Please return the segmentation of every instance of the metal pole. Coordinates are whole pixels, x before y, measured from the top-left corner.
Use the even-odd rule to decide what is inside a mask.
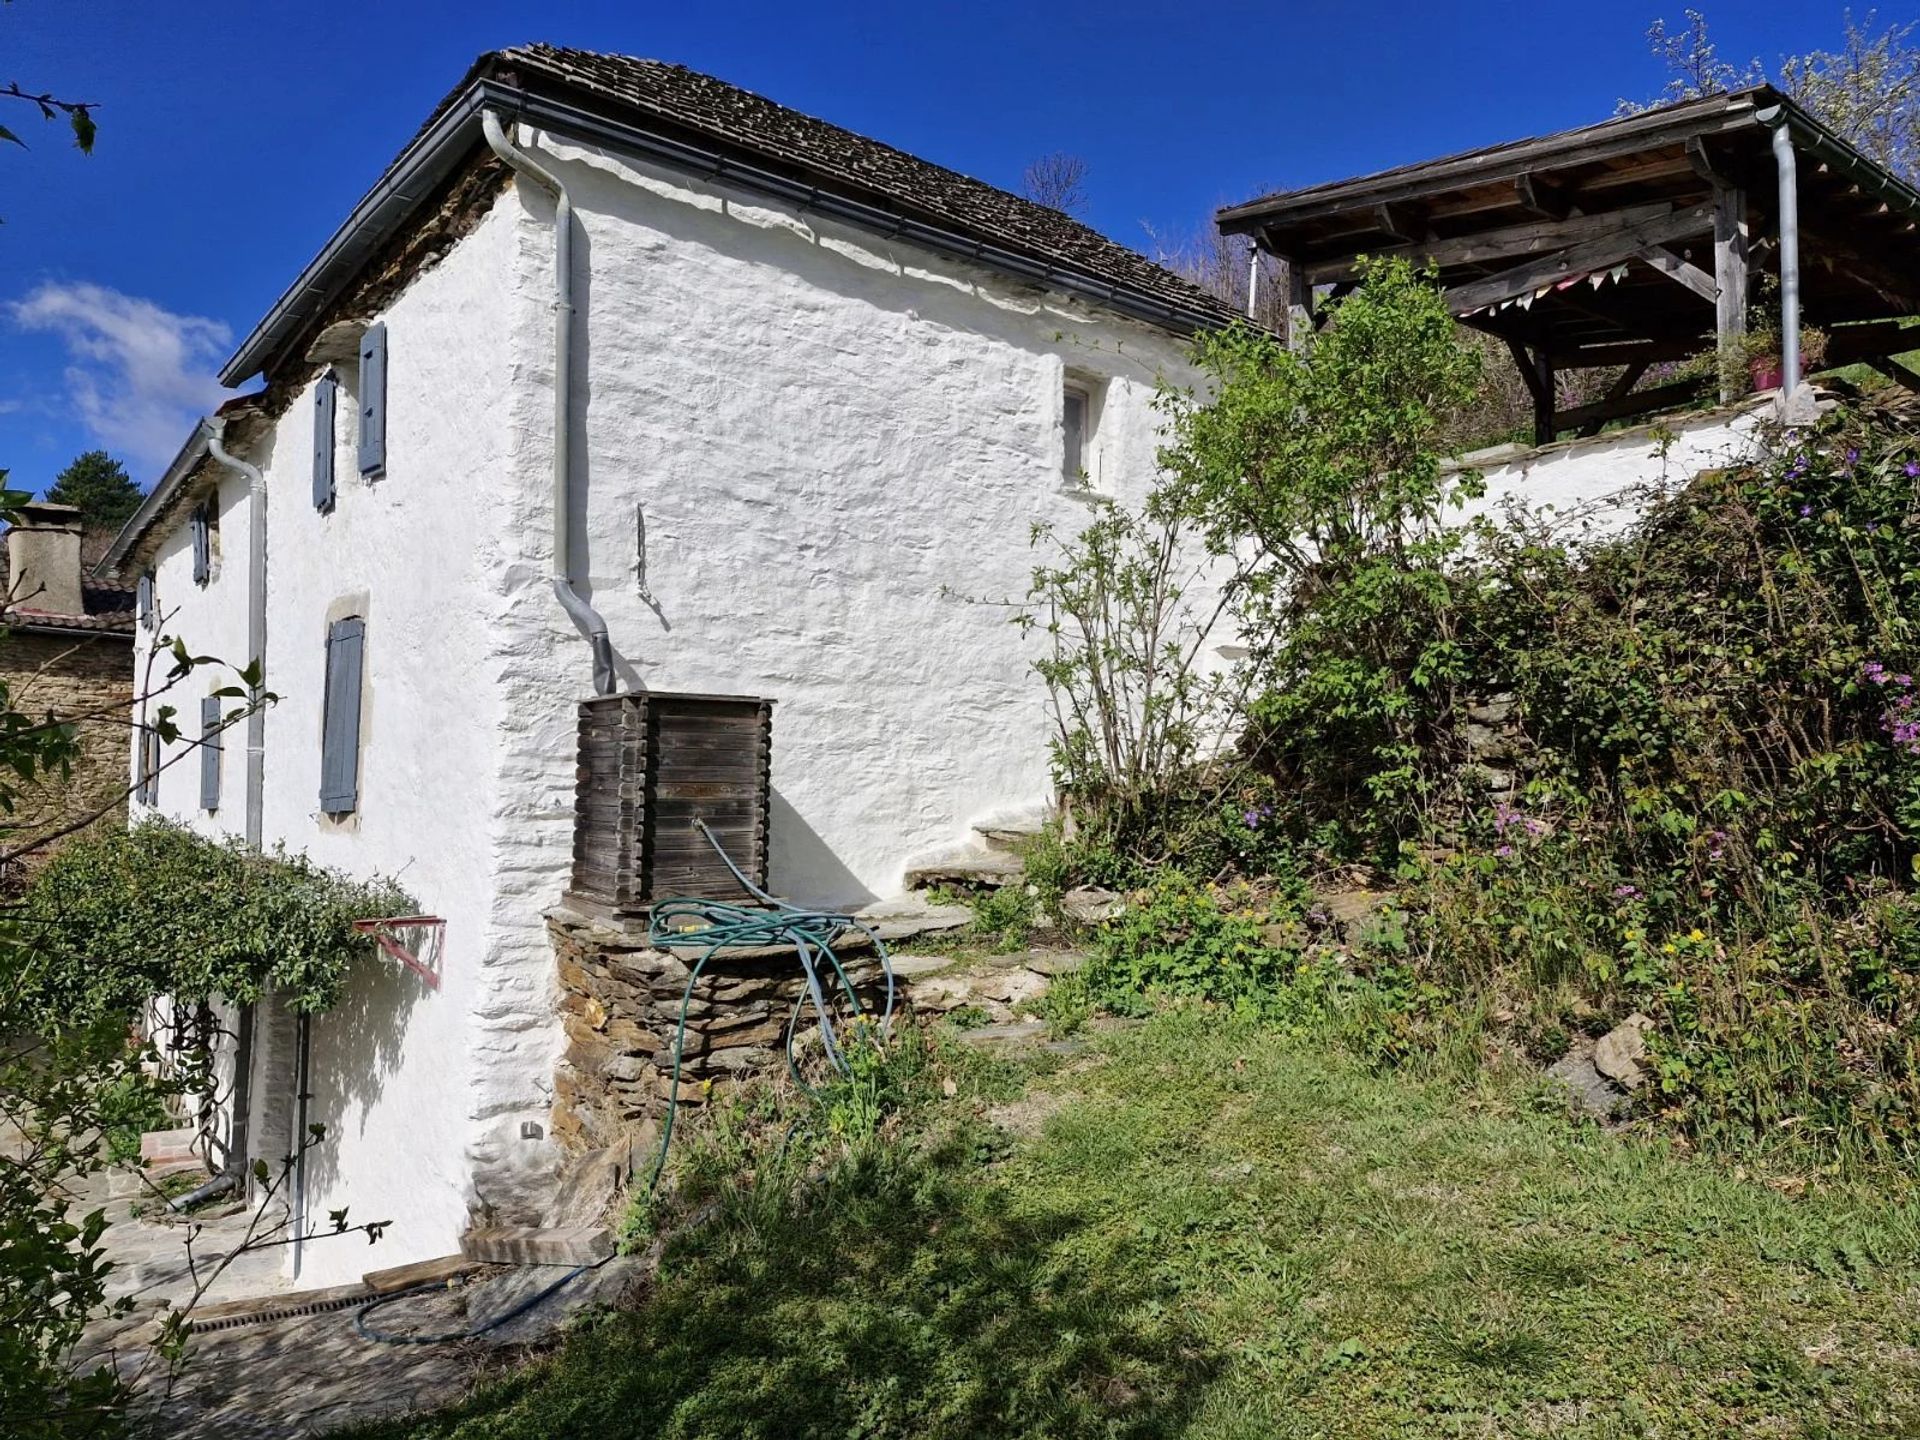
[[[1248,293],[1246,315],[1251,320],[1256,317],[1260,251],[1257,239],[1250,244],[1249,251]]]
[[[1782,366],[1782,396],[1790,396],[1800,381],[1800,262],[1796,156],[1784,106],[1757,113],[1756,118],[1772,129],[1772,147],[1778,171]]]

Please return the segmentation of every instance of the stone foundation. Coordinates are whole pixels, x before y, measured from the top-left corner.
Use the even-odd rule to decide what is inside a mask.
[[[700,952],[688,951],[685,959],[650,946],[643,928],[629,928],[561,910],[547,917],[557,961],[567,1046],[556,1073],[552,1133],[569,1153],[596,1151],[624,1143],[662,1110],[669,1092],[675,1032],[690,970]],[[792,949],[726,952],[707,963],[689,1004],[679,1097],[682,1103],[701,1103],[727,1082],[781,1063],[784,1031],[805,983]],[[878,967],[871,955],[841,958],[865,1003],[878,1004],[884,996]]]

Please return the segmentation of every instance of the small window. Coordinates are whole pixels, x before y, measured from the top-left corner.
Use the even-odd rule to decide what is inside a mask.
[[[190,527],[193,555],[193,581],[198,585],[205,586],[210,582],[218,532],[217,515],[213,501],[210,499],[195,507],[190,520]]]
[[[364,618],[352,617],[333,622],[328,632],[322,724],[322,771],[320,787],[320,809],[325,815],[340,816],[357,810],[361,697],[365,626]]]
[[[1065,389],[1063,411],[1064,443],[1063,476],[1070,485],[1081,486],[1087,484],[1086,446],[1091,408],[1090,397],[1085,388],[1071,384]]]
[[[152,631],[157,628],[158,620],[155,592],[155,578],[150,570],[139,575],[136,593],[138,623],[143,630]]]
[[[210,812],[219,809],[220,799],[222,751],[222,707],[219,697],[203,697],[201,704],[201,784],[200,807]]]
[[[139,743],[136,772],[136,799],[141,803],[149,806],[158,805],[158,782],[161,765],[161,750],[159,733],[153,726],[142,724],[139,728]]]

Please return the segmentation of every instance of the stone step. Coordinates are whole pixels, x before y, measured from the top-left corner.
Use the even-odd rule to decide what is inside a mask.
[[[612,1232],[604,1227],[580,1227],[545,1229],[530,1227],[493,1227],[469,1231],[461,1240],[462,1254],[469,1260],[501,1264],[528,1265],[593,1265],[614,1255]]]
[[[170,1164],[195,1158],[195,1147],[201,1138],[197,1127],[189,1126],[172,1129],[149,1131],[142,1135],[140,1149],[141,1160],[150,1166]]]
[[[1022,854],[1025,848],[1044,833],[1044,824],[1041,820],[1024,818],[996,819],[976,823],[972,828],[981,845],[990,852],[1008,854]]]
[[[985,850],[967,850],[939,859],[920,862],[906,871],[905,882],[909,889],[922,890],[940,886],[947,886],[963,889],[995,889],[1025,880],[1025,867],[1020,857],[1009,852]]]

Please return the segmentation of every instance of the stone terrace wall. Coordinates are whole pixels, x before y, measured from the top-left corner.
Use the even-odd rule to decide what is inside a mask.
[[[556,1072],[552,1129],[555,1140],[570,1154],[601,1150],[626,1142],[661,1110],[669,1093],[673,1041],[694,952],[685,960],[649,946],[645,934],[561,910],[548,915],[556,955],[567,1046]],[[805,984],[791,949],[774,953],[740,952],[717,957],[703,970],[688,1011],[680,1090],[682,1104],[704,1102],[719,1084],[781,1064],[782,1034]],[[877,965],[869,958],[847,968],[865,1004],[881,997]]]

